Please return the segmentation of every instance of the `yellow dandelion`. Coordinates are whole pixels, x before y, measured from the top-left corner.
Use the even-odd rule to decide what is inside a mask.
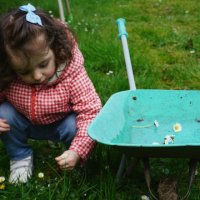
[[[3,183],[1,184],[0,185],[0,190],[4,190],[5,188],[5,184]]]
[[[38,177],[42,179],[43,177],[44,179],[44,174],[45,173],[42,172],[38,173]]]
[[[182,131],[182,127],[180,123],[175,123],[173,126],[173,128],[174,132],[178,132]]]
[[[4,176],[0,176],[0,183],[3,183],[5,181],[5,177]]]

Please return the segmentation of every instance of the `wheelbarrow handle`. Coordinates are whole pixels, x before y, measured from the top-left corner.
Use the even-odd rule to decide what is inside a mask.
[[[126,31],[125,23],[125,19],[121,18],[120,18],[116,20],[117,26],[118,26],[119,34],[118,36],[122,43],[123,50],[126,66],[128,78],[129,84],[129,86],[131,90],[135,90],[136,88],[134,77],[131,61],[129,52],[127,40],[128,34]]]
[[[116,21],[118,28],[118,32],[119,32],[118,36],[120,40],[121,38],[122,34],[123,35],[127,36],[125,37],[128,38],[128,33],[126,31],[125,23],[125,19],[121,18],[117,19]]]

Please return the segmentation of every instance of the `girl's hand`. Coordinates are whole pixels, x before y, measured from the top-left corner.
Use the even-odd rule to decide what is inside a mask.
[[[80,159],[80,157],[77,152],[70,150],[65,151],[62,155],[61,155],[55,158],[55,160],[56,160],[58,164],[61,169],[69,170],[73,170],[75,166],[76,166]]]
[[[7,122],[6,119],[1,119],[0,117],[0,134],[4,132],[6,132],[10,130],[10,126]]]

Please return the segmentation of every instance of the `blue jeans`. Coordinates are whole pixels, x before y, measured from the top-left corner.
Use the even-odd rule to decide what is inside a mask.
[[[7,102],[5,102],[0,105],[0,118],[6,119],[11,127],[10,131],[0,134],[0,138],[4,144],[7,152],[11,160],[20,160],[27,157],[32,155],[32,149],[28,142],[29,138],[37,140],[50,140],[56,142],[63,142],[67,145],[70,144],[75,135],[77,130],[76,125],[76,114],[72,113],[68,115],[63,119],[48,125],[36,125],[32,124],[29,120],[16,110],[13,105]]]

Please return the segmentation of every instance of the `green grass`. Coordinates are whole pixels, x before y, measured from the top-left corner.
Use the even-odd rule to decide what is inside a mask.
[[[200,36],[199,32],[200,20],[200,5],[199,0],[124,0],[120,1],[112,0],[74,0],[70,1],[73,17],[73,21],[70,25],[78,40],[79,46],[85,58],[85,67],[97,90],[104,104],[113,93],[129,89],[121,43],[117,36],[118,32],[116,25],[116,19],[121,17],[126,19],[126,27],[129,35],[128,42],[137,88],[180,89],[200,89]],[[90,159],[88,161],[85,167],[77,169],[71,173],[59,171],[53,158],[61,153],[63,149],[52,149],[44,142],[33,142],[35,167],[33,177],[27,185],[13,186],[6,182],[6,188],[0,192],[0,199],[18,199],[22,200],[31,199],[37,200],[44,199],[65,199],[80,200],[84,199],[91,200],[95,199],[102,200],[111,200],[120,199],[129,200],[140,199],[141,194],[148,194],[148,190],[145,184],[142,165],[138,165],[130,178],[120,191],[115,183],[115,178],[121,157],[120,152],[116,151],[110,147],[98,144]],[[152,188],[155,193],[160,177],[165,176],[173,176],[179,181],[179,193],[182,197],[187,189],[187,180],[188,172],[186,159],[151,159]],[[14,1],[2,0],[0,10],[1,13],[12,7],[18,6],[24,3],[30,2],[47,10],[51,10],[56,17],[58,14],[57,1],[48,1],[42,2],[38,0],[26,1]],[[9,161],[2,144],[0,150],[0,176],[9,177]],[[198,174],[193,185],[191,195],[189,199],[194,200],[200,199],[200,175]],[[38,172],[44,172],[45,178],[42,180],[37,177]],[[107,75],[107,71],[113,71],[113,75]]]

